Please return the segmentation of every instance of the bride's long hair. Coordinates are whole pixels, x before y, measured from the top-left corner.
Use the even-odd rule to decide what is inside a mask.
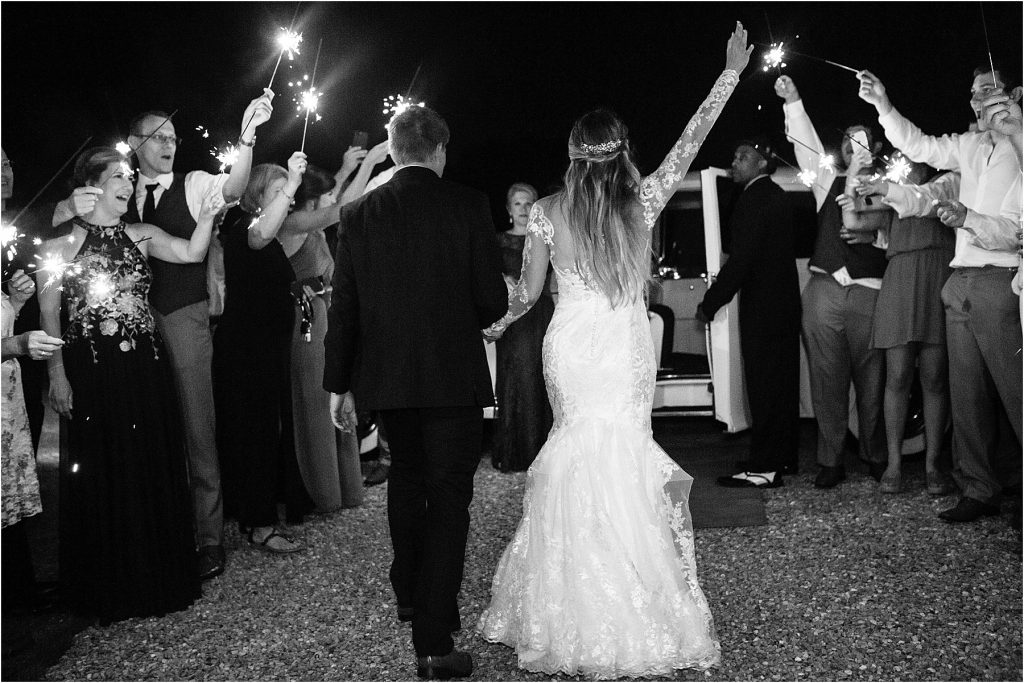
[[[568,143],[570,162],[564,178],[565,188],[561,194],[562,205],[573,241],[577,271],[608,296],[614,307],[633,301],[642,294],[650,275],[650,235],[643,222],[638,201],[641,177],[632,160],[627,128],[613,112],[599,108],[582,116],[574,124]]]

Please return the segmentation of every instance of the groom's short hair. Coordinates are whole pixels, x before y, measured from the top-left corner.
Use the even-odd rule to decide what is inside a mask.
[[[430,161],[434,156],[438,145],[447,145],[450,137],[449,129],[443,118],[433,110],[422,106],[411,106],[391,120],[388,127],[391,154],[395,163],[399,165],[411,163],[422,163]]]

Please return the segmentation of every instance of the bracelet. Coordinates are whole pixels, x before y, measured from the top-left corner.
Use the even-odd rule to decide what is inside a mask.
[[[254,147],[256,139],[256,135],[252,137],[251,141],[247,142],[240,136],[238,140],[238,144],[242,146],[250,147],[250,148]]]

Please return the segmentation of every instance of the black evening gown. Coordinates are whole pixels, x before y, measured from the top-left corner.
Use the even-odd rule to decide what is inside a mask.
[[[63,420],[60,468],[60,575],[65,599],[74,610],[99,617],[103,622],[158,615],[187,608],[200,594],[184,444],[172,372],[147,302],[151,276],[148,264],[121,225],[96,227],[76,218],[76,223],[88,231],[75,265],[64,274],[61,310],[66,322],[63,362],[73,393],[72,420]]]
[[[288,522],[301,522],[303,514],[313,507],[302,484],[293,444],[290,381],[290,350],[295,310],[290,288],[294,278],[293,268],[276,238],[262,249],[249,248],[247,234],[254,216],[236,208],[228,212],[218,235],[224,247],[225,307],[214,336],[213,374],[218,449],[221,460],[226,515],[235,517],[244,529],[278,524],[277,501],[285,500]]]
[[[543,339],[553,314],[554,306],[551,296],[546,289],[531,310],[509,327],[497,344],[496,396],[498,407],[498,417],[492,453],[492,464],[498,469],[504,471],[522,471],[527,470],[546,440],[553,421],[552,413],[544,381],[542,358]],[[502,258],[503,273],[516,279],[520,277],[522,266],[522,253],[526,236],[505,232],[498,235]]]

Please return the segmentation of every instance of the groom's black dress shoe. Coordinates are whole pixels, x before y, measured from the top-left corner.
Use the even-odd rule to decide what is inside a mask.
[[[742,472],[729,476],[722,476],[717,478],[717,485],[732,488],[775,488],[784,485],[780,472],[774,472],[756,473],[750,472]]]
[[[983,516],[994,516],[999,515],[1000,509],[993,505],[987,504],[969,497],[963,497],[955,507],[949,509],[939,513],[938,517],[943,520],[949,522],[971,522]]]
[[[473,671],[473,662],[470,653],[454,650],[448,654],[441,656],[426,656],[417,658],[417,674],[419,678],[429,680],[446,680],[452,678],[459,678],[471,675]]]
[[[800,472],[797,464],[784,464],[778,467],[778,473],[784,475],[796,475]],[[746,472],[753,471],[748,460],[740,460],[735,462],[735,469],[739,472]]]
[[[415,611],[413,607],[406,607],[399,606],[397,609],[397,616],[400,622],[407,622],[412,621],[414,617]]]

